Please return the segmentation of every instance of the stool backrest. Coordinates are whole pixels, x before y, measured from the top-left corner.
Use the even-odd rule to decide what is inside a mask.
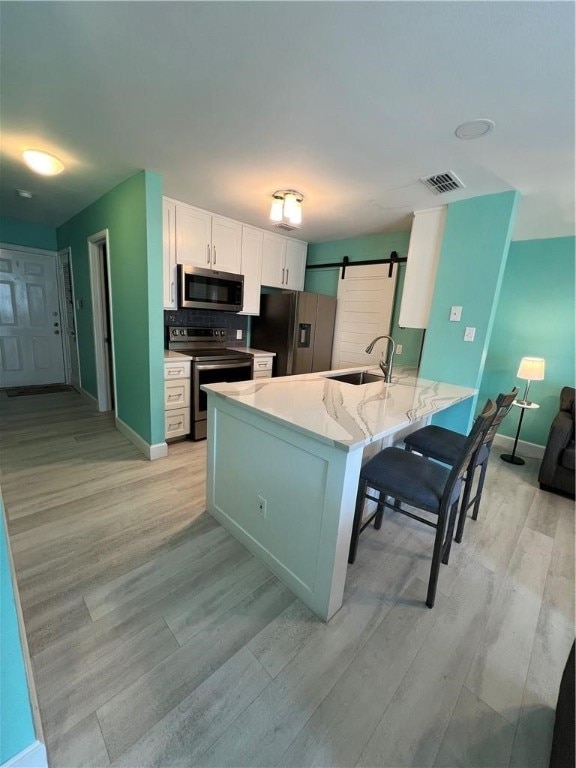
[[[467,469],[473,456],[481,445],[485,437],[486,433],[492,424],[497,411],[494,401],[488,399],[482,412],[475,420],[474,424],[465,442],[457,462],[454,463],[445,486],[442,498],[442,505],[451,505],[454,501],[452,498],[454,487],[457,480],[463,476]]]
[[[503,393],[499,394],[496,400],[496,411],[492,422],[489,426],[482,443],[486,445],[490,446],[494,439],[502,421],[511,409],[513,403],[516,398],[519,391],[518,387],[514,387],[509,394],[505,394]]]

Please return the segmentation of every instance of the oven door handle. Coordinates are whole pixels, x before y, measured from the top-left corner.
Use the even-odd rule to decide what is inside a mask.
[[[252,366],[252,361],[232,362],[224,362],[219,363],[194,363],[194,369],[199,371],[202,370],[215,370],[219,369],[242,368],[242,367],[251,368]]]

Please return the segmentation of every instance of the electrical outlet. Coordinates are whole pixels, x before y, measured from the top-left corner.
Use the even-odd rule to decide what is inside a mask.
[[[258,495],[257,498],[258,504],[257,509],[257,513],[263,518],[267,518],[267,500],[260,495]]]
[[[396,353],[397,355],[401,355],[403,350],[403,345],[401,344],[397,344],[396,347]]]
[[[236,339],[238,340],[242,340],[243,336],[243,334],[242,329],[237,329],[236,332]]]
[[[461,319],[462,311],[462,307],[460,306],[453,306],[451,307],[450,316],[450,321],[455,322],[459,322]]]
[[[476,328],[474,327],[466,327],[464,337],[464,341],[468,342],[472,342],[474,341]]]

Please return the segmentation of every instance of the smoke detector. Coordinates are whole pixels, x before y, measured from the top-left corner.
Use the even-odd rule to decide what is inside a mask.
[[[420,178],[420,181],[433,192],[436,194],[443,194],[458,189],[466,188],[464,184],[456,175],[453,171],[447,171],[427,177]]]

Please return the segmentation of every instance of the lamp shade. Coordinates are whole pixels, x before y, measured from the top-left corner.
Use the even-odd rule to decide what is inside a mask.
[[[543,380],[545,371],[545,361],[543,358],[531,357],[525,357],[521,360],[517,375],[517,377],[521,379],[534,381]]]

